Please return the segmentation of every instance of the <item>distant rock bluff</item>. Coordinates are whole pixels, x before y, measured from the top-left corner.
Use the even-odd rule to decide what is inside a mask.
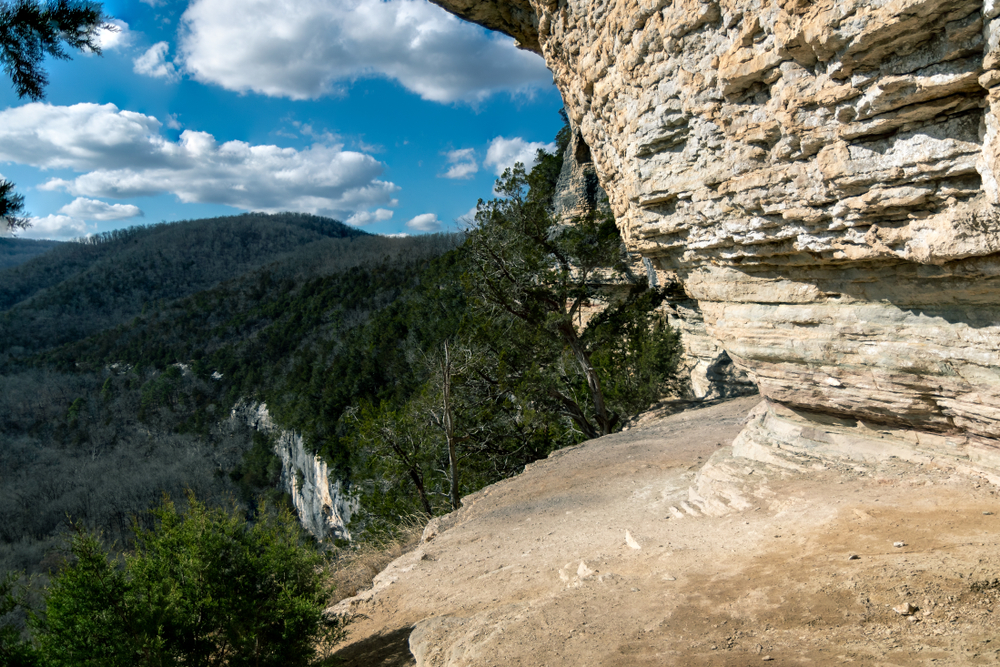
[[[676,276],[701,309],[708,332],[756,383],[767,402],[738,442],[745,454],[768,459],[780,451],[872,457],[946,460],[997,479],[1000,474],[1000,90],[1000,0],[505,0],[432,0],[459,16],[513,36],[522,46],[546,57],[573,124],[588,148],[629,247]]]

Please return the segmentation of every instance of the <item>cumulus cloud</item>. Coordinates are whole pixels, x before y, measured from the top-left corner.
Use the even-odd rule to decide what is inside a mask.
[[[98,33],[98,44],[102,51],[113,50],[117,48],[128,46],[132,43],[134,35],[130,30],[127,23],[118,19],[111,19],[106,22],[114,28],[110,29],[106,28],[101,28]]]
[[[362,226],[377,222],[387,221],[393,217],[393,211],[380,208],[373,212],[369,211],[358,211],[345,221],[348,224],[354,226]]]
[[[524,165],[526,171],[530,171],[535,164],[537,150],[543,149],[550,153],[556,151],[556,143],[528,142],[519,137],[509,139],[502,137],[496,137],[492,141],[488,149],[484,165],[494,167],[496,175],[501,175],[505,169],[513,167],[515,163],[520,162]]]
[[[133,60],[133,71],[140,74],[156,78],[162,78],[168,81],[175,81],[180,78],[180,74],[175,65],[166,59],[169,51],[169,43],[162,41],[155,44],[140,56]]]
[[[424,99],[442,102],[477,102],[499,91],[524,92],[551,83],[551,76],[540,56],[517,49],[512,39],[492,34],[460,20],[425,0],[297,0],[293,3],[264,0],[193,0],[182,17],[179,50],[186,71],[199,81],[216,84],[230,90],[297,99],[311,99],[337,92],[357,78],[375,76],[395,80]]]
[[[133,166],[165,165],[167,161],[167,141],[159,136],[160,123],[156,118],[133,112],[120,110],[114,105],[79,104],[71,106],[58,106],[42,103],[32,103],[0,111],[0,160],[53,169],[69,168],[79,172],[127,162]]]
[[[418,215],[405,223],[408,228],[418,231],[425,232],[431,232],[441,230],[441,224],[436,215],[432,213],[427,213]]]
[[[472,178],[474,174],[478,172],[478,165],[475,158],[475,150],[470,148],[451,151],[446,153],[447,162],[451,165],[443,177],[453,179],[468,179]]]
[[[118,109],[115,105],[80,104],[68,106],[33,103],[0,111],[0,160],[47,168],[70,169],[82,174],[72,179],[53,178],[38,188],[45,190],[64,190],[80,197],[122,198],[173,193],[183,202],[218,203],[242,209],[272,212],[291,210],[343,217],[379,206],[393,206],[398,186],[378,179],[384,166],[369,155],[343,150],[343,146],[316,143],[302,150],[234,141],[219,144],[212,134],[187,130],[174,142],[160,134],[161,124],[155,117]]]
[[[166,4],[166,0],[140,0],[141,2],[155,8],[156,7],[162,6]]]
[[[110,204],[102,201],[78,197],[72,202],[62,207],[58,212],[67,216],[89,220],[99,220],[104,221],[125,219],[135,217],[141,217],[145,214],[138,206],[127,204]]]
[[[96,226],[88,226],[84,220],[65,215],[49,215],[44,217],[34,217],[30,218],[31,226],[27,229],[19,232],[18,236],[24,238],[66,240],[83,236],[96,231]]]

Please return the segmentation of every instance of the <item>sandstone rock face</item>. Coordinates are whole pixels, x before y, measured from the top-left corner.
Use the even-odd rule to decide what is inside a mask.
[[[702,313],[706,330],[774,405],[892,428],[965,438],[979,448],[996,448],[1000,427],[1000,1],[949,0],[529,0],[535,16],[518,26],[537,26],[537,48],[552,70],[573,125],[583,138],[630,247],[677,276]],[[523,7],[523,1],[476,2],[479,23],[512,33],[497,17]],[[466,1],[434,0],[461,15]],[[533,38],[520,36],[525,48],[535,48]]]
[[[482,2],[478,0],[455,0],[447,4],[446,9],[467,20],[510,35],[515,38],[521,47],[537,52],[541,49],[538,42],[537,20],[534,10],[528,0],[508,0],[504,2]]]
[[[745,371],[735,365],[722,345],[708,332],[704,316],[697,302],[685,292],[683,284],[671,272],[657,271],[655,275],[659,284],[667,286],[669,295],[664,305],[668,324],[680,333],[684,354],[681,371],[686,377],[689,397],[701,400],[710,400],[754,394],[758,391]]]

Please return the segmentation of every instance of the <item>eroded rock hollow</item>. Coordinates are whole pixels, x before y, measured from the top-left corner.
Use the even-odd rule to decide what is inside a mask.
[[[1000,461],[1000,1],[938,0],[433,0],[457,15],[511,35],[546,59],[574,127],[590,149],[595,168],[630,248],[677,277],[704,317],[707,332],[756,383],[767,404],[741,438],[742,452],[765,457],[777,447],[864,457],[948,458],[997,479]]]

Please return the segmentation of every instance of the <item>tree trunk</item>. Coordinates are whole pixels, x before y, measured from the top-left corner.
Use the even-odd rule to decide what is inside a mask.
[[[433,516],[433,512],[430,504],[420,475],[411,467],[409,471],[411,478],[416,487],[425,511],[428,516]]]
[[[449,454],[451,485],[450,493],[452,506],[456,511],[460,506],[458,468],[455,434],[450,394],[451,388],[451,378],[452,370],[449,346],[446,340],[444,344],[444,359],[442,367],[443,383],[443,422]]]
[[[412,461],[403,449],[395,439],[395,435],[387,432],[384,436],[396,454],[407,467],[408,472],[418,492],[420,499],[425,511],[428,516],[433,516],[433,512],[423,482],[423,477],[415,461]]]
[[[560,331],[573,352],[578,363],[585,375],[590,393],[594,404],[597,429],[600,435],[606,435],[611,433],[617,419],[608,415],[599,379],[590,361],[589,356],[581,345],[575,329],[571,320],[560,327]]]
[[[595,429],[577,403],[554,388],[549,388],[549,395],[563,404],[565,410],[572,420],[580,427],[581,431],[587,439],[598,438],[600,434]]]

